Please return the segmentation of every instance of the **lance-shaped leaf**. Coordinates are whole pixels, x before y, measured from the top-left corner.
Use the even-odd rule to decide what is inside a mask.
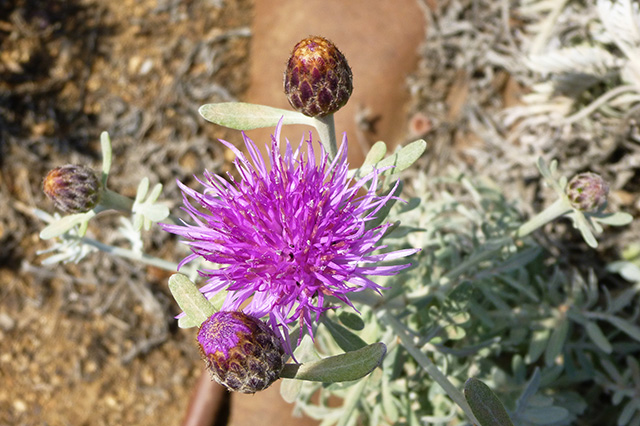
[[[373,170],[373,168],[380,169],[392,167],[379,174],[382,176],[401,172],[411,166],[424,152],[427,146],[426,141],[421,139],[416,141],[415,141],[402,148],[396,153],[382,160],[375,164],[364,165],[360,168],[349,172],[350,176],[360,177],[365,176]]]
[[[475,378],[469,378],[465,384],[464,389],[464,396],[476,417],[482,426],[514,426],[502,403],[489,387],[481,381]]]
[[[209,121],[232,129],[241,130],[250,130],[267,127],[275,127],[281,118],[284,124],[302,124],[315,126],[316,122],[314,118],[306,116],[298,112],[265,106],[239,102],[226,102],[224,103],[205,104],[199,108],[199,112],[202,117]]]
[[[214,307],[204,296],[193,282],[191,282],[187,276],[182,274],[174,274],[169,279],[169,288],[174,298],[180,307],[185,312],[187,320],[179,324],[182,328],[186,323],[199,325],[215,313]]]
[[[40,232],[39,237],[43,240],[50,239],[61,235],[78,225],[80,225],[78,235],[83,237],[87,229],[89,220],[96,215],[95,210],[91,210],[85,213],[78,213],[65,216],[51,223]]]
[[[350,381],[357,380],[372,372],[382,361],[386,352],[386,347],[383,343],[379,342],[367,346],[358,350],[327,358],[318,361],[301,364],[286,364],[281,374],[281,378],[288,378],[301,380],[316,381],[327,383]]]

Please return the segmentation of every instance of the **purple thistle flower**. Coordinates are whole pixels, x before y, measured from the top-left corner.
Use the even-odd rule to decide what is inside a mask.
[[[354,183],[348,176],[346,135],[334,160],[330,164],[323,148],[319,164],[315,158],[311,140],[307,141],[308,150],[305,156],[301,151],[304,140],[294,152],[288,140],[284,154],[280,152],[280,122],[267,155],[271,164],[269,169],[256,145],[242,133],[250,159],[228,142],[221,140],[237,157],[234,162],[241,179],[238,183],[230,173],[227,179],[205,171],[205,180],[197,180],[206,188],[200,193],[178,182],[184,197],[184,208],[196,224],[186,226],[163,224],[164,229],[185,238],[193,253],[181,261],[180,266],[199,257],[220,265],[221,269],[204,269],[199,272],[209,280],[200,290],[209,300],[219,291],[228,290],[222,311],[240,311],[259,318],[268,314],[270,326],[288,342],[288,324],[298,321],[312,335],[312,322],[332,306],[325,306],[325,297],[332,296],[353,307],[348,293],[371,289],[379,292],[383,288],[367,277],[373,275],[393,275],[410,265],[371,265],[380,262],[402,258],[415,253],[419,249],[406,249],[385,253],[371,254],[387,246],[378,244],[391,222],[367,230],[367,224],[392,197],[393,191],[384,196],[375,195],[380,171],[374,171]]]

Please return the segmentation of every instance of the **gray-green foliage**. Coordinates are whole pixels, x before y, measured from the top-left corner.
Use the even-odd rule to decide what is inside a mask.
[[[332,313],[318,328],[315,347],[321,356],[334,355],[349,350],[349,334],[357,336],[356,342],[385,342],[389,351],[381,367],[363,380],[350,383],[326,384],[300,382],[296,399],[297,409],[322,421],[321,425],[366,425],[470,424],[466,402],[477,405],[464,389],[466,400],[459,391],[471,376],[488,385],[503,403],[514,425],[566,425],[584,421],[590,424],[640,424],[640,375],[637,359],[640,349],[640,329],[637,325],[639,284],[613,294],[590,270],[567,267],[561,258],[550,256],[533,238],[513,239],[514,231],[522,224],[522,217],[493,183],[455,173],[435,180],[418,174],[407,184],[416,196],[405,204],[397,202],[389,216],[402,222],[384,241],[394,248],[423,247],[413,258],[410,270],[379,283],[390,288],[381,295],[358,293],[355,305],[362,315],[364,326],[355,327]],[[345,400],[343,405],[328,404],[332,395]],[[483,421],[482,426],[506,424]],[[609,400],[609,408],[602,409],[601,402]],[[294,399],[289,388],[287,400]]]

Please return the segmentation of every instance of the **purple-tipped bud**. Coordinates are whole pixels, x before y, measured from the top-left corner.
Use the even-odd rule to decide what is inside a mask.
[[[43,191],[59,210],[70,213],[84,213],[94,208],[100,200],[101,194],[101,184],[92,169],[86,166],[78,165],[66,165],[53,169],[48,173],[43,182]]]
[[[590,172],[585,172],[574,176],[568,183],[565,191],[573,207],[584,212],[589,212],[598,210],[606,203],[609,190],[609,186],[600,175]]]
[[[284,76],[284,89],[291,106],[298,111],[308,116],[325,116],[334,113],[346,104],[353,90],[352,79],[352,73],[346,59],[333,43],[323,37],[309,37],[296,44],[287,65]]]
[[[197,338],[203,357],[212,376],[216,381],[231,390],[243,393],[254,393],[265,389],[278,379],[287,359],[282,342],[272,329],[260,320],[240,312],[217,312],[201,324]]]

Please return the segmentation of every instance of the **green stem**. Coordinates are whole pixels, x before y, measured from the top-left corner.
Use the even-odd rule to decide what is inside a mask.
[[[480,424],[476,418],[461,391],[454,386],[449,380],[438,368],[413,342],[406,327],[386,311],[382,318],[394,331],[399,338],[403,346],[423,369],[431,376],[436,383],[438,383],[447,394],[464,412],[473,424]]]
[[[96,210],[102,211],[111,209],[126,212],[131,212],[132,208],[133,208],[134,200],[115,192],[108,189],[104,189],[100,203]]]
[[[85,244],[95,247],[100,250],[109,254],[129,259],[170,271],[176,271],[178,268],[178,264],[160,258],[126,249],[105,244],[92,238],[84,237],[79,239]],[[191,271],[187,271],[188,274]]]
[[[334,114],[330,114],[324,117],[315,117],[315,122],[314,126],[319,133],[320,141],[328,155],[330,162],[334,159],[337,153],[337,142],[335,132]]]
[[[568,201],[563,198],[559,198],[552,204],[541,212],[519,227],[514,236],[515,238],[519,239],[528,235],[537,229],[565,214],[573,210]]]
[[[115,210],[128,213],[131,213],[134,205],[134,200],[108,189],[104,189],[100,203],[94,210],[98,213],[108,210]],[[170,215],[162,221],[164,223],[181,224],[181,222],[175,215]]]

